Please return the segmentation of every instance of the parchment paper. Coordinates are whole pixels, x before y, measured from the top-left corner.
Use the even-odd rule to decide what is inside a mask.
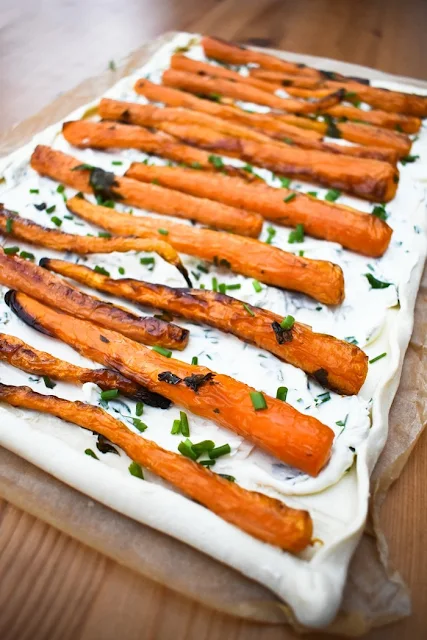
[[[0,493],[5,499],[126,566],[197,601],[223,612],[259,622],[278,623],[290,622],[297,631],[304,631],[293,619],[290,610],[264,587],[185,544],[130,519],[90,499],[10,452],[0,447]],[[351,563],[341,611],[327,632],[352,636],[364,634],[372,627],[379,626],[410,614],[410,595],[400,576],[389,564],[386,540],[380,528],[380,509],[390,485],[399,476],[426,422],[427,406],[425,394],[427,375],[427,356],[423,344],[427,329],[427,272],[425,270],[416,306],[414,331],[405,359],[401,382],[391,410],[388,441],[373,474],[369,523]],[[37,132],[64,117],[75,108],[96,98],[118,80],[140,66],[161,46],[176,34],[169,33],[142,47],[128,57],[116,70],[85,81],[75,89],[63,95],[39,113],[0,136],[0,155],[6,155],[26,142]],[[405,81],[427,89],[427,83],[407,78],[401,78],[356,65],[284,52],[272,51],[277,55],[338,72],[391,80]]]

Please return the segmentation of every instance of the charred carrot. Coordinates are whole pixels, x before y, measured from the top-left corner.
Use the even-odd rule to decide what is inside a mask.
[[[363,254],[377,257],[383,254],[388,247],[393,230],[382,220],[375,216],[365,214],[349,207],[325,201],[285,188],[278,189],[267,186],[265,183],[249,184],[240,179],[221,175],[213,176],[205,172],[176,167],[147,166],[140,163],[133,163],[127,173],[132,178],[146,182],[157,181],[162,185],[194,195],[207,198],[256,212],[271,221],[288,226],[303,224],[305,232],[309,235],[339,243],[344,247]]]
[[[181,107],[208,114],[256,129],[265,133],[272,131],[285,137],[293,134],[300,135],[313,140],[321,140],[322,134],[312,130],[286,123],[265,114],[247,112],[234,106],[229,106],[219,103],[199,98],[187,92],[162,85],[155,84],[145,79],[139,79],[135,84],[134,88],[137,93],[152,101],[160,102],[172,107]]]
[[[46,147],[38,146],[32,155],[31,166],[36,170],[83,192],[96,194],[100,193],[105,197],[118,200],[123,203],[164,214],[192,220],[217,228],[252,237],[258,237],[262,227],[262,220],[260,216],[190,196],[161,187],[155,184],[144,184],[128,178],[118,177],[111,173],[95,167],[91,168],[81,164],[76,158]],[[114,124],[114,132],[111,124],[80,121],[65,123],[63,130],[65,138],[72,144],[83,147],[93,147],[132,146],[132,140],[137,140],[142,128],[129,125]]]
[[[265,69],[298,75],[308,76],[316,78],[322,78],[322,73],[303,64],[291,63],[275,56],[241,46],[221,39],[208,36],[204,36],[201,43],[207,57],[220,61],[236,65],[256,64]]]
[[[309,512],[288,507],[280,501],[260,493],[249,491],[211,471],[200,464],[178,454],[165,450],[152,441],[130,431],[124,424],[101,409],[78,401],[72,402],[51,395],[47,396],[36,393],[28,387],[17,387],[0,384],[0,401],[19,408],[33,410],[52,415],[102,435],[123,450],[132,460],[173,485],[190,498],[209,509],[223,519],[264,542],[275,545],[292,553],[301,551],[310,544],[312,536],[312,521]]]
[[[292,115],[277,116],[279,120],[305,129],[314,130],[322,135],[327,135],[333,137],[340,137],[354,143],[371,146],[382,147],[393,149],[398,153],[399,157],[403,157],[409,154],[412,143],[411,139],[406,134],[381,127],[362,123],[348,122],[322,122],[303,117],[299,117]]]
[[[44,303],[81,318],[87,319],[103,327],[111,328],[135,340],[151,345],[157,345],[174,349],[184,349],[188,342],[189,332],[185,329],[153,317],[140,317],[126,310],[88,295],[73,287],[67,285],[62,279],[55,276],[38,266],[16,256],[7,256],[0,248],[0,283],[4,286],[16,289],[34,297]]]
[[[296,88],[309,89],[316,89],[323,86],[323,79],[315,77],[299,75],[277,71],[268,70],[258,67],[249,68],[249,74],[252,78],[261,80],[265,82],[285,88],[291,86]]]
[[[326,304],[340,304],[344,297],[344,282],[342,270],[338,265],[325,261],[308,259],[291,254],[254,239],[175,223],[163,220],[161,232],[167,232],[168,241],[180,251],[228,267],[233,271],[256,279],[267,284],[283,288],[300,291]],[[131,233],[135,235],[145,237],[159,234],[158,220],[146,217],[136,217],[117,213],[108,208],[94,205],[83,199],[75,197],[67,201],[68,208],[81,218],[114,233],[121,234]]]
[[[126,252],[130,251],[145,252],[155,252],[166,261],[176,267],[191,287],[191,283],[186,269],[182,263],[177,252],[171,245],[157,237],[136,238],[132,237],[113,237],[109,238],[82,236],[65,233],[57,229],[43,227],[27,219],[18,217],[15,212],[10,212],[0,204],[0,233],[12,238],[22,240],[31,244],[58,251],[72,252],[82,255],[98,253]]]
[[[80,385],[90,382],[95,384],[103,390],[117,389],[119,393],[133,400],[140,401],[147,405],[159,408],[168,409],[172,403],[164,397],[136,384],[118,373],[110,369],[92,369],[79,367],[59,359],[47,353],[38,350],[16,337],[0,333],[0,360],[28,373],[40,376],[47,376],[52,379]]]
[[[354,195],[376,202],[388,202],[395,196],[399,175],[398,170],[389,163],[365,158],[352,158],[340,155],[282,145],[266,144],[222,134],[202,126],[194,125],[176,125],[172,123],[165,123],[164,128],[172,135],[191,145],[202,147],[216,153],[233,156],[259,167],[263,167],[281,175],[312,181],[319,184],[348,192]]]
[[[40,263],[44,268],[97,290],[143,305],[165,310],[194,322],[203,323],[233,334],[243,340],[264,349],[313,376],[323,385],[333,389],[342,394],[350,395],[358,393],[365,380],[367,372],[367,356],[358,347],[330,336],[313,332],[308,326],[295,322],[291,329],[283,333],[280,329],[281,317],[267,310],[249,305],[244,306],[242,302],[224,294],[198,289],[176,289],[164,285],[154,284],[132,279],[113,279],[98,273],[85,266],[77,265],[61,260],[45,258]]]
[[[393,150],[371,147],[341,145],[326,143],[305,136],[297,135],[292,130],[286,137],[279,127],[277,131],[273,129],[259,125],[256,129],[198,111],[189,109],[170,107],[159,108],[152,105],[142,105],[135,103],[122,102],[104,98],[100,102],[98,109],[99,114],[104,118],[110,120],[115,120],[145,127],[156,127],[162,130],[168,122],[180,124],[192,124],[203,125],[219,132],[244,138],[272,144],[269,138],[274,138],[276,144],[281,143],[285,140],[287,144],[294,144],[299,147],[308,148],[361,157],[369,157],[387,161],[395,164],[399,156]],[[206,169],[206,164],[192,163],[193,167]],[[157,154],[161,156],[166,156],[160,144]],[[222,171],[231,175],[237,171],[232,172],[225,167]],[[164,138],[166,145],[169,138]],[[211,170],[212,163],[208,161]],[[302,130],[295,127],[297,132]],[[158,140],[162,141],[161,135]],[[241,170],[240,174],[246,173]]]
[[[217,77],[202,76],[187,72],[168,69],[163,73],[162,78],[163,83],[169,86],[205,96],[222,96],[251,103],[268,106],[271,108],[286,112],[298,114],[306,114],[317,113],[339,103],[344,95],[344,91],[337,91],[315,102],[306,102],[301,100],[282,98],[271,93],[245,83]]]
[[[94,324],[56,311],[19,292],[9,291],[5,297],[6,304],[26,323],[43,329],[91,359],[118,371],[135,382],[163,395],[199,416],[210,419],[250,440],[279,459],[312,475],[317,475],[328,461],[334,436],[333,431],[313,417],[301,414],[285,402],[265,396],[267,408],[261,411],[255,410],[250,394],[256,390],[228,376],[215,373],[204,367],[192,365],[161,355],[113,331],[100,328]]]

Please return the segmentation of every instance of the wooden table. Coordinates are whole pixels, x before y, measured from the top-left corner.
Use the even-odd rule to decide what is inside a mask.
[[[5,129],[33,113],[84,78],[102,72],[112,60],[117,60],[150,39],[170,29],[204,32],[238,41],[270,46],[372,66],[389,72],[427,79],[427,41],[425,34],[427,7],[425,0],[227,0],[129,0],[54,1],[2,0],[0,19],[0,129]],[[295,636],[283,627],[250,624],[215,613],[131,572],[11,505],[0,500],[0,639],[5,640],[131,640],[136,639],[173,640],[277,640]],[[419,639],[425,632],[427,589],[424,558],[427,546],[427,505],[425,484],[427,476],[427,438],[423,435],[399,481],[390,492],[383,511],[383,520],[393,560],[412,590],[415,614],[409,619],[369,634],[370,640]]]

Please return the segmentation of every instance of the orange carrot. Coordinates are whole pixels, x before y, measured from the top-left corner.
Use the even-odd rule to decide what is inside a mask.
[[[171,402],[162,396],[151,392],[147,389],[134,383],[115,371],[108,369],[92,369],[79,367],[59,359],[47,353],[38,350],[16,337],[0,333],[0,360],[28,373],[40,376],[47,376],[52,379],[80,385],[90,382],[96,385],[103,390],[117,389],[120,394],[153,407],[165,409],[170,408]]]
[[[294,553],[301,551],[310,544],[312,535],[312,521],[309,512],[288,507],[280,501],[259,493],[249,491],[213,472],[188,458],[166,450],[149,440],[130,431],[124,424],[101,409],[78,401],[72,402],[52,396],[46,396],[34,392],[28,387],[16,387],[0,384],[0,401],[19,408],[34,410],[56,416],[63,420],[100,434],[121,448],[132,460],[173,485],[190,498],[209,509],[217,515],[249,534],[263,541]]]
[[[169,86],[205,96],[223,96],[251,103],[268,106],[274,109],[297,114],[307,114],[319,112],[338,103],[343,99],[344,91],[339,91],[331,94],[315,102],[308,102],[292,99],[281,98],[271,93],[241,82],[232,81],[224,78],[202,76],[172,69],[168,69],[163,73],[162,78],[163,83]]]
[[[268,169],[277,174],[310,181],[329,187],[346,191],[357,196],[373,201],[388,202],[395,196],[399,175],[398,170],[388,163],[366,158],[353,158],[342,155],[285,146],[272,145],[221,134],[205,127],[196,125],[176,125],[172,123],[164,123],[164,130],[186,143],[204,148],[216,153],[233,156],[252,164]]]
[[[321,200],[287,188],[280,189],[269,187],[265,183],[249,184],[240,179],[177,167],[148,166],[141,163],[133,163],[126,174],[134,179],[149,182],[155,180],[167,187],[255,212],[276,223],[291,226],[303,223],[305,232],[310,235],[339,243],[343,246],[356,252],[377,257],[383,254],[388,247],[393,230],[383,221],[375,216],[365,214],[349,207]]]
[[[262,228],[262,220],[260,216],[190,196],[152,184],[147,185],[128,178],[117,177],[112,173],[95,168],[91,170],[86,168],[74,157],[39,145],[34,152],[31,159],[31,166],[42,175],[46,175],[86,193],[97,193],[97,183],[101,184],[103,194],[126,204],[148,209],[157,213],[185,218],[236,233],[257,238]],[[131,138],[137,139],[142,128],[116,124],[113,132],[110,124],[79,121],[64,125],[64,135],[70,143],[86,147],[98,147],[104,143],[106,147],[132,145]]]
[[[129,216],[115,212],[108,208],[94,205],[81,198],[76,197],[67,201],[67,208],[78,216],[113,233],[120,234],[131,234],[148,238],[166,232],[168,241],[180,251],[228,267],[233,271],[277,287],[300,291],[326,304],[340,304],[344,297],[344,283],[342,270],[339,266],[326,261],[309,259],[291,254],[254,239],[165,221],[160,232],[158,220],[146,217]]]
[[[75,288],[68,285],[61,279],[48,272],[44,269],[16,256],[7,256],[0,248],[0,284],[26,293],[46,304],[62,310],[77,317],[90,320],[100,326],[110,328],[138,341],[151,345],[156,345],[174,349],[183,349],[187,346],[189,334],[188,330],[182,328],[154,317],[144,317],[138,316],[125,309],[103,301],[86,294]]]
[[[195,322],[203,323],[233,334],[239,338],[266,350],[313,376],[323,385],[333,389],[342,394],[351,395],[359,392],[366,378],[368,366],[367,357],[358,347],[330,336],[313,332],[308,326],[295,322],[290,331],[282,332],[278,327],[282,321],[281,317],[267,310],[249,305],[244,306],[241,301],[223,294],[205,290],[193,289],[176,289],[164,285],[148,283],[132,279],[113,279],[98,273],[87,267],[60,260],[45,258],[40,263],[44,268],[97,290],[129,300],[135,303],[164,310]]]

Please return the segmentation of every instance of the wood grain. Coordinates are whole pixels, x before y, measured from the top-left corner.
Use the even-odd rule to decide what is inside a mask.
[[[153,37],[169,29],[179,29],[209,33],[233,40],[345,60],[378,68],[385,71],[427,79],[427,41],[425,34],[427,3],[423,0],[241,0],[125,0],[118,5],[114,0],[70,0],[60,3],[54,0],[2,0],[0,16],[0,129],[6,128],[37,111],[56,96],[87,77],[105,70],[111,60],[117,60]],[[11,505],[0,500],[0,639],[5,640],[149,640],[221,640],[281,640],[293,638],[294,634],[281,627],[250,624],[218,614],[131,572]],[[384,529],[389,540],[391,556],[412,590],[414,613],[410,619],[368,634],[370,640],[419,639],[425,630],[427,594],[427,579],[421,562],[427,546],[427,503],[425,485],[427,474],[427,437],[424,433],[400,479],[389,493],[383,512]]]

